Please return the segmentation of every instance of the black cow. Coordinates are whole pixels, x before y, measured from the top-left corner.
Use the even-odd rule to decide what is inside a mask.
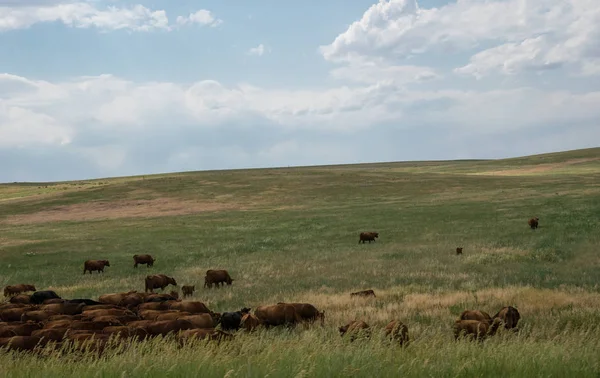
[[[56,292],[49,290],[45,291],[37,291],[32,294],[30,298],[30,303],[35,304],[42,304],[45,300],[54,299],[63,299],[59,296],[58,296]]]
[[[225,312],[221,314],[221,318],[220,322],[223,330],[238,330],[240,327],[241,320],[244,315],[249,313],[251,309],[249,308],[244,308],[239,311],[233,312]]]

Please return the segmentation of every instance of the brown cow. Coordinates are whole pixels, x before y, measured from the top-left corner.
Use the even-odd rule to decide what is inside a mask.
[[[505,329],[516,329],[518,323],[521,317],[519,311],[515,308],[511,306],[505,306],[492,318],[496,319],[500,319],[504,325]]]
[[[36,290],[35,286],[34,285],[26,284],[19,284],[15,285],[10,285],[5,287],[4,290],[4,296],[7,297],[11,296],[25,292],[31,291],[35,292]]]
[[[36,311],[30,311],[23,313],[21,317],[21,321],[43,321],[48,320],[48,318],[54,315],[58,315],[58,313],[47,311],[38,310]]]
[[[191,286],[187,285],[183,286],[182,287],[183,297],[192,296],[194,291],[195,291],[195,285]]]
[[[477,310],[465,310],[460,315],[458,320],[475,320],[479,321],[486,322],[491,325],[492,320],[491,316],[487,313],[483,311]]]
[[[358,337],[362,335],[368,338],[371,336],[370,327],[366,322],[362,321],[352,321],[344,326],[340,326],[338,329],[341,337],[345,336],[346,334],[350,335],[350,340],[353,341]]]
[[[254,315],[267,327],[271,326],[288,325],[286,326],[294,325],[301,322],[302,319],[295,309],[295,307],[289,304],[275,304],[277,305],[264,306],[260,306],[255,309]]]
[[[104,328],[103,331],[104,334],[115,335],[119,335],[122,337],[137,337],[141,340],[145,339],[148,335],[148,333],[145,329],[141,328],[135,328],[127,326],[110,326]]]
[[[145,302],[159,302],[170,301],[174,301],[179,299],[179,295],[176,291],[172,291],[168,294],[164,293],[163,294],[155,293],[146,293],[147,295],[145,298]]]
[[[379,233],[377,232],[361,232],[359,236],[359,244],[362,242],[364,245],[365,241],[369,241],[370,244],[372,240],[374,243],[375,241],[375,239],[379,237]]]
[[[30,302],[30,295],[22,294],[18,295],[16,295],[11,297],[9,300],[10,303],[17,304],[29,304]]]
[[[140,304],[137,308],[137,312],[140,313],[141,311],[148,310],[167,310],[169,307],[171,303],[169,302],[147,302],[149,303],[144,303]]]
[[[153,266],[153,263],[157,260],[152,257],[152,256],[148,254],[138,255],[137,254],[133,256],[134,264],[134,268],[137,268],[138,264],[146,264],[148,268],[149,267]]]
[[[0,320],[8,322],[21,321],[21,318],[23,314],[29,311],[33,311],[36,307],[19,307],[15,308],[11,308],[5,309],[0,311]]]
[[[463,251],[463,248],[461,247],[457,247],[456,250],[456,255],[462,255]]]
[[[351,293],[351,297],[355,296],[366,297],[371,296],[376,297],[374,290],[370,289],[369,290],[365,290]]]
[[[263,323],[254,315],[249,313],[243,315],[241,320],[240,325],[243,328],[247,331],[253,331]]]
[[[474,338],[482,342],[487,336],[491,336],[495,334],[497,330],[501,323],[499,319],[495,319],[491,324],[485,321],[473,320],[456,320],[454,326],[454,330],[455,340],[459,338],[461,335],[465,335],[469,340]]]
[[[151,310],[143,310],[138,312],[140,317],[144,320],[156,320],[156,317],[162,314],[167,314],[174,313],[174,312],[178,313],[181,311],[171,311]]]
[[[211,312],[204,303],[197,301],[184,301],[180,302],[171,302],[169,306],[169,310],[177,310],[187,312],[194,314],[207,313],[211,313]]]
[[[313,322],[320,318],[322,326],[324,323],[325,316],[323,311],[319,312],[315,306],[311,304],[307,303],[287,303],[293,306],[300,317],[304,320],[309,322]],[[280,302],[277,304],[285,304],[284,302]]]
[[[153,322],[143,328],[147,331],[149,335],[159,335],[166,336],[168,333],[181,331],[194,328],[194,325],[189,320],[183,319],[174,320],[160,321]]]
[[[172,312],[164,312],[156,316],[155,320],[158,321],[171,320],[175,320],[185,317],[183,316],[188,316],[192,315],[192,314],[188,312],[174,311]]]
[[[118,309],[104,309],[90,310],[84,309],[82,315],[87,318],[93,318],[103,316],[115,316],[136,315],[132,311],[122,308],[121,309],[117,308]]]
[[[37,337],[59,342],[63,340],[65,335],[69,330],[68,328],[54,328],[50,329],[39,329],[32,332],[31,336]]]
[[[152,320],[137,320],[139,321],[134,321],[127,324],[128,327],[133,328],[144,328],[149,325],[155,322]]]
[[[146,297],[145,293],[132,293],[123,297],[119,303],[119,306],[125,307],[130,309],[139,305],[145,302]]]
[[[181,317],[180,319],[190,321],[194,328],[213,328],[217,326],[220,317],[216,314],[211,314],[205,313],[203,314],[189,315]]]
[[[104,304],[119,305],[122,300],[126,297],[131,294],[138,293],[135,291],[129,291],[131,292],[123,293],[112,293],[108,294],[100,295],[98,301]]]
[[[174,278],[167,276],[163,274],[158,274],[156,275],[150,275],[145,278],[145,292],[153,292],[153,288],[160,288],[162,292],[163,289],[170,284],[174,286],[177,286],[176,280]]]
[[[399,320],[391,320],[385,328],[385,335],[393,340],[399,341],[400,345],[405,345],[409,342],[408,327]]]
[[[535,217],[528,220],[528,225],[529,225],[532,230],[533,228],[533,230],[538,228],[539,220],[539,218],[537,217]]]
[[[85,303],[61,303],[59,304],[48,304],[40,306],[40,310],[55,312],[55,313],[63,315],[76,315],[81,314],[85,307]]]
[[[204,287],[212,288],[213,283],[218,287],[220,283],[223,287],[224,284],[231,285],[234,280],[230,276],[227,270],[206,270],[205,282]]]
[[[0,326],[0,337],[25,336],[30,336],[33,331],[43,328],[41,323],[31,322],[21,323],[13,322],[4,326]]]
[[[41,346],[45,345],[47,342],[38,337],[30,336],[14,336],[9,338],[0,338],[0,348],[7,347],[11,350],[22,350],[20,351],[29,350],[34,350],[38,345]]]
[[[212,328],[206,329],[191,329],[185,330],[180,332],[179,337],[180,342],[184,342],[188,340],[194,339],[201,340],[205,339],[212,340],[217,340],[219,341],[227,339],[231,339],[234,337],[232,334],[228,333]]]
[[[110,264],[108,260],[88,260],[84,262],[84,267],[83,274],[85,274],[88,270],[92,275],[92,271],[96,271],[104,273],[104,267],[106,266],[110,266]]]

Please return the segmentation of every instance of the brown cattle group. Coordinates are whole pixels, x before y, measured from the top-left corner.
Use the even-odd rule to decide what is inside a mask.
[[[5,286],[3,295],[10,298],[8,303],[0,304],[0,348],[19,350],[35,350],[50,343],[56,346],[72,342],[76,348],[101,352],[112,342],[121,343],[161,336],[174,335],[181,344],[192,339],[222,340],[234,338],[234,334],[226,331],[244,330],[250,332],[262,327],[309,325],[318,321],[322,327],[325,321],[325,313],[309,303],[292,303],[280,302],[276,304],[256,307],[252,313],[250,308],[244,308],[238,311],[218,313],[211,310],[203,303],[198,301],[182,301],[176,291],[166,294],[155,294],[154,289],[164,290],[169,285],[178,286],[175,278],[162,274],[146,275],[144,292],[133,291],[100,295],[98,301],[87,299],[62,299],[54,291],[37,291],[35,285],[23,284]],[[515,331],[521,316],[516,308],[508,305],[492,316],[481,310],[465,310],[453,326],[455,340],[464,335],[471,339],[482,340],[495,334],[500,327]],[[360,337],[371,337],[372,327],[362,320],[354,320],[338,328],[340,335],[353,341]],[[408,327],[400,320],[392,319],[384,329],[385,337],[405,346],[409,341]],[[204,287],[230,285],[234,281],[226,270],[211,270],[206,271]],[[110,267],[109,260],[86,260],[83,273],[96,271],[104,273],[104,267]],[[156,260],[151,255],[133,255],[135,269],[140,263],[151,267]],[[361,232],[358,243],[375,240],[380,234],[376,232]],[[373,289],[350,293],[351,297],[376,297]],[[183,285],[182,290],[184,297],[192,296],[196,286]],[[538,227],[538,218],[531,218],[528,223],[533,230]],[[457,247],[456,254],[462,254],[462,247]]]

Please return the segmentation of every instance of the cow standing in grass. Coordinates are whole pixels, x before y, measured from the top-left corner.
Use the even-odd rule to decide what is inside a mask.
[[[88,260],[84,262],[84,267],[83,274],[85,274],[88,270],[92,275],[92,271],[96,271],[104,273],[104,267],[106,266],[110,266],[110,264],[108,260]]]
[[[363,245],[367,240],[370,244],[372,240],[374,243],[375,241],[375,239],[378,238],[379,234],[378,232],[361,232],[359,236],[359,245],[362,241]]]

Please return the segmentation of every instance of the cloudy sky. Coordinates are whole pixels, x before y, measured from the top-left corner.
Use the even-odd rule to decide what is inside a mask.
[[[0,182],[62,180],[189,170],[409,160],[507,157],[600,145],[600,0],[305,0],[301,1],[249,0],[0,0]]]

